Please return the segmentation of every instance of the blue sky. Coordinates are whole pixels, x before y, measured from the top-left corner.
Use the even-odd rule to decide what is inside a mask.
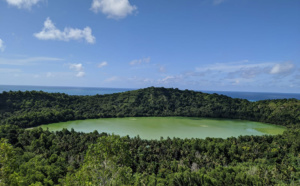
[[[0,0],[0,85],[34,85],[57,86],[136,88],[142,88],[152,86],[159,86],[198,90],[272,92],[300,93],[300,0],[292,0],[163,0],[159,1],[141,0],[34,0]]]

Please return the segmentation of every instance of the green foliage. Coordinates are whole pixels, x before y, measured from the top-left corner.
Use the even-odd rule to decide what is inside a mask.
[[[7,139],[5,139],[1,138],[0,141],[0,184],[1,186],[3,182],[5,183],[9,182],[10,173],[11,174],[12,174],[15,167],[15,152],[12,146],[9,144]]]
[[[287,126],[292,125],[299,125],[300,121],[300,101],[295,99],[269,100],[255,102],[251,102],[241,99],[233,99],[224,95],[208,94],[193,91],[150,87],[149,88],[126,92],[106,95],[84,96],[70,96],[65,94],[55,93],[49,93],[33,91],[20,92],[4,92],[0,94],[0,115],[1,119],[0,124],[10,124],[17,125],[24,128],[36,126],[43,124],[72,120],[117,117],[159,116],[174,116],[228,118],[235,119],[241,119],[264,122]]]
[[[99,138],[97,143],[90,146],[85,157],[85,160],[82,166],[75,174],[71,175],[67,175],[66,180],[64,183],[66,185],[115,185],[130,184],[131,177],[132,175],[132,171],[130,167],[131,163],[130,155],[129,146],[124,140],[117,136],[108,136]]]
[[[14,145],[10,145],[7,139],[2,139],[0,144],[1,180],[8,185],[101,185],[222,185],[253,185],[300,184],[300,129],[287,130],[283,135],[271,136],[242,136],[235,138],[221,139],[217,138],[197,139],[181,139],[177,138],[161,140],[143,140],[138,137],[132,138],[96,133],[82,133],[67,130],[52,132],[38,128],[30,130],[16,129],[18,138]],[[0,131],[5,131],[10,126],[1,126]],[[0,135],[6,136],[2,132]]]
[[[300,101],[294,99],[286,100],[271,100],[252,102],[240,99],[233,99],[226,96],[174,89],[156,88],[150,88],[111,95],[81,96],[69,96],[65,94],[52,94],[34,91],[28,92],[3,92],[0,96],[0,185],[142,185],[266,185],[300,185]],[[130,138],[95,132],[91,133],[83,133],[65,129],[57,132],[52,132],[38,128],[27,130],[23,128],[54,122],[79,119],[109,117],[124,117],[127,116],[186,116],[236,118],[259,121],[288,126],[288,130],[281,135],[269,136],[241,136],[237,138],[219,139],[221,138],[189,139],[170,138],[163,140],[143,140],[138,137]]]

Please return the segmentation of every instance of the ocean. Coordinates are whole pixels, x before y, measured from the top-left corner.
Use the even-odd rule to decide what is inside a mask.
[[[32,91],[30,90],[42,91],[52,93],[65,93],[69,95],[92,95],[101,94],[99,95],[117,93],[133,90],[137,90],[136,89],[122,88],[98,88],[92,87],[94,88],[84,87],[66,87],[44,86],[27,86],[21,85],[23,86],[11,85],[0,85],[0,94],[4,91],[8,92],[9,91]],[[300,94],[298,93],[275,93],[253,92],[245,92],[223,91],[209,91],[201,90],[200,91],[201,92],[213,94],[212,93],[222,94],[233,98],[237,98],[246,99],[250,101],[255,101],[273,99],[287,99],[294,98],[300,100]],[[195,90],[193,91],[198,91],[200,90]]]

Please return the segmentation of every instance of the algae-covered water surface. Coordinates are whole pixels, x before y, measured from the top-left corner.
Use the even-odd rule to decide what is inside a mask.
[[[220,138],[235,137],[242,135],[261,135],[268,134],[273,135],[278,134],[282,134],[285,129],[285,127],[243,120],[219,119],[187,117],[132,117],[128,118],[114,118],[96,119],[80,120],[56,123],[40,126],[45,129],[47,128],[51,131],[57,131],[66,128],[70,130],[72,127],[75,131],[86,132],[92,132],[96,129],[99,133],[104,132],[111,134],[113,133],[122,136],[128,135],[132,137],[139,135],[143,139],[157,139],[170,137],[171,138],[175,137],[182,138],[197,138],[216,137]]]

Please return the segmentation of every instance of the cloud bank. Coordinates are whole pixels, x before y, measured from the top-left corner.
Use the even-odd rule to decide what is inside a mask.
[[[271,75],[275,77],[279,75],[290,75],[296,70],[296,66],[294,63],[290,62],[286,62],[278,63],[270,62],[249,64],[247,60],[245,61],[237,62],[233,63],[221,64],[216,64],[200,68],[196,68],[197,73],[198,72],[207,73],[213,74],[212,73],[218,74],[218,76],[224,75],[223,76],[227,79],[240,78],[247,79],[251,79],[264,75]]]
[[[291,74],[295,69],[295,65],[291,62],[287,62],[283,63],[274,65],[270,71],[270,74],[285,75]]]
[[[41,32],[37,33],[34,34],[35,37],[41,40],[58,40],[65,41],[74,40],[78,40],[85,39],[87,43],[93,44],[94,43],[95,43],[96,38],[92,35],[92,31],[90,27],[86,27],[82,30],[75,28],[64,28],[64,30],[62,31],[56,28],[55,26],[49,17],[48,17],[44,23],[44,26]]]
[[[4,43],[2,39],[0,39],[0,51],[3,52],[5,48],[5,47]]]
[[[133,66],[133,65],[137,65],[145,63],[149,63],[151,59],[150,58],[149,56],[148,58],[144,58],[140,59],[132,60],[129,64]]]
[[[213,0],[213,5],[218,5],[224,2],[226,0]]]
[[[31,65],[37,62],[43,62],[56,61],[60,61],[64,60],[60,58],[46,57],[29,57],[31,58],[15,59],[10,59],[4,58],[0,58],[0,64],[5,65]]]
[[[103,81],[105,82],[111,82],[116,81],[120,78],[118,76],[115,76],[108,78]]]
[[[72,70],[76,71],[77,73],[76,72],[76,77],[84,77],[85,75],[84,69],[82,64],[81,63],[77,64],[75,63],[73,64],[69,64],[69,68]]]
[[[117,19],[121,19],[126,17],[126,16],[131,14],[137,10],[137,7],[133,5],[130,4],[128,0],[93,0],[91,7],[91,10],[97,13],[100,11],[104,14],[107,15],[108,18]]]
[[[6,0],[7,3],[12,6],[15,6],[20,9],[24,8],[25,9],[31,9],[32,6],[37,4],[41,1],[43,0]]]
[[[101,68],[108,65],[109,64],[105,61],[101,63],[98,65],[98,68]]]
[[[239,90],[250,91],[254,88],[260,87],[272,91],[276,87],[285,87],[298,86],[297,81],[299,82],[299,80],[295,80],[296,74],[300,74],[297,70],[297,66],[292,62],[280,62],[282,63],[274,62],[250,63],[247,59],[242,61],[229,63],[218,63],[204,66],[200,66],[194,70],[176,74],[168,73],[164,73],[149,79],[148,76],[131,78],[130,81],[139,83],[143,85],[146,84],[149,86],[183,87],[194,87],[191,89],[209,89],[213,90],[217,87],[222,88],[225,90],[233,90],[237,89]]]

